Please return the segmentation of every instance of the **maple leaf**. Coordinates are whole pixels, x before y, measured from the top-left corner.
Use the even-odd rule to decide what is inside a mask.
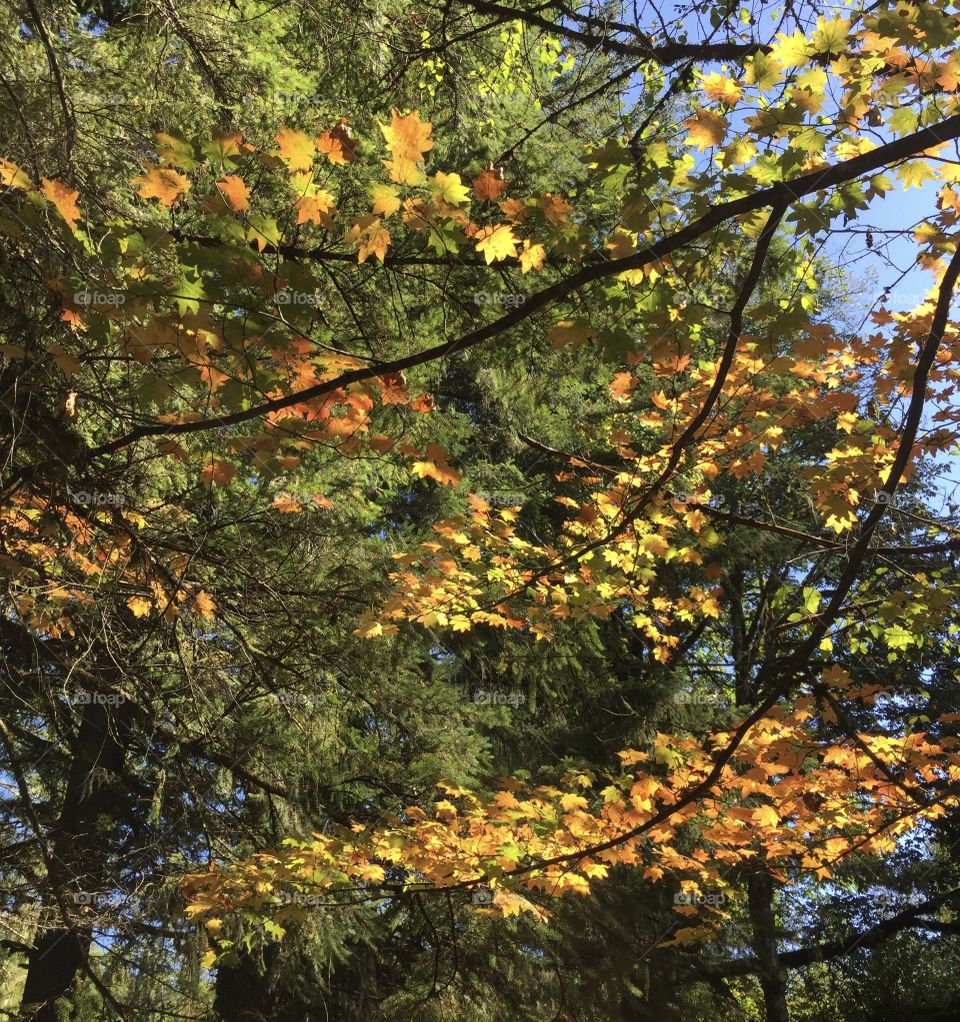
[[[297,201],[294,208],[298,211],[297,224],[310,222],[328,229],[333,226],[332,214],[336,211],[334,197],[324,189],[311,186]]]
[[[770,49],[769,57],[783,68],[802,66],[810,62],[815,48],[799,28],[790,37],[784,33],[778,33],[775,41]]]
[[[280,158],[286,165],[290,173],[311,170],[315,153],[315,147],[313,141],[303,132],[282,127],[275,137],[279,150]]]
[[[355,151],[357,143],[353,136],[347,118],[340,118],[336,125],[328,131],[324,131],[316,140],[317,151],[326,157],[329,163],[333,165],[344,164],[352,162],[356,159]]]
[[[434,411],[435,405],[435,400],[432,394],[425,393],[418,396],[410,405],[411,410],[420,414],[428,414]]]
[[[780,817],[776,810],[770,805],[762,805],[753,811],[752,818],[760,827],[778,827],[780,824]]]
[[[496,201],[507,189],[507,183],[504,179],[502,169],[494,167],[491,163],[473,179],[472,185],[476,198],[480,201]]]
[[[488,265],[507,258],[517,256],[517,245],[519,241],[515,236],[510,225],[501,224],[482,228],[475,237],[476,248],[484,257]]]
[[[515,224],[523,223],[529,217],[529,212],[526,205],[523,201],[515,199],[508,199],[499,202],[498,204],[501,210],[508,220]]]
[[[433,128],[430,122],[421,122],[417,111],[405,117],[400,116],[397,108],[392,108],[390,125],[379,124],[388,146],[395,161],[408,161],[415,164],[423,160],[425,153],[433,148],[434,142],[429,138]]]
[[[137,194],[144,199],[157,198],[163,206],[170,207],[191,187],[190,181],[183,175],[171,169],[154,166],[149,168],[145,175],[135,178],[133,182],[142,184]]]
[[[560,224],[565,222],[573,207],[565,201],[562,195],[555,195],[551,193],[546,193],[539,200],[538,204],[543,211],[546,218],[551,222],[555,224]]]
[[[459,473],[449,465],[446,453],[438,446],[434,444],[427,445],[426,457],[433,460],[418,460],[413,463],[411,470],[414,475],[420,478],[431,478],[443,485],[455,486],[459,483],[461,478]]]
[[[816,52],[820,53],[839,54],[847,47],[850,21],[838,17],[828,21],[823,15],[818,16],[816,29],[813,34],[812,43]]]
[[[540,244],[531,244],[529,239],[523,239],[523,247],[520,253],[519,258],[522,273],[525,274],[531,270],[538,270],[542,269],[546,255],[546,249]]]
[[[71,189],[60,181],[41,178],[41,192],[57,209],[63,219],[67,224],[71,231],[75,230],[76,224],[82,215],[76,203],[80,191]]]
[[[223,164],[235,157],[240,155],[243,150],[253,148],[243,143],[243,136],[240,131],[229,133],[214,133],[209,142],[203,145],[203,152],[214,159],[218,164]]]
[[[276,495],[272,503],[272,507],[282,513],[298,513],[303,509],[297,498],[288,493],[284,492]]]
[[[21,189],[27,189],[31,187],[31,181],[21,169],[14,163],[5,159],[0,158],[0,185]]]
[[[161,164],[172,166],[177,166],[186,171],[193,170],[196,166],[196,160],[193,146],[181,137],[166,133],[160,132],[154,135],[158,159]]]
[[[735,106],[739,101],[743,92],[743,88],[740,84],[724,75],[717,73],[712,73],[701,78],[700,86],[709,100],[723,102],[727,106]]]
[[[140,618],[148,616],[152,612],[153,604],[149,598],[141,596],[133,596],[127,601],[127,605],[136,618]]]
[[[383,164],[387,168],[391,180],[398,184],[418,185],[423,182],[424,176],[417,162],[405,157],[398,157],[391,160],[382,160]]]
[[[352,227],[345,233],[344,240],[355,245],[358,251],[358,262],[362,263],[371,255],[375,255],[382,263],[391,240],[390,232],[384,228],[382,220],[377,216],[367,216],[360,218],[355,218]]]
[[[401,202],[397,190],[387,184],[376,184],[370,190],[370,194],[373,201],[373,213],[388,217],[400,210]]]
[[[568,345],[578,347],[596,335],[596,329],[584,320],[561,320],[556,323],[548,333],[546,338],[555,349]]]
[[[730,124],[726,118],[705,108],[699,108],[694,116],[684,121],[684,125],[689,129],[688,144],[694,145],[701,151],[712,146],[722,145]]]
[[[201,479],[207,486],[216,485],[222,487],[228,486],[236,474],[237,469],[231,462],[213,459],[200,473]]]
[[[900,166],[897,170],[897,176],[904,184],[904,188],[922,188],[926,181],[935,180],[937,175],[926,160],[910,160]]]
[[[448,175],[439,171],[429,179],[431,192],[435,198],[442,199],[451,205],[459,205],[468,201],[469,193],[467,189],[462,183],[458,174],[454,173]]]
[[[316,151],[321,155],[325,157],[329,163],[333,165],[344,164],[348,162],[344,153],[342,144],[338,139],[334,138],[328,130],[320,134],[316,139]]]
[[[215,603],[211,594],[201,590],[195,594],[191,602],[193,611],[200,617],[207,620],[212,620],[215,615]]]
[[[246,210],[249,205],[249,189],[241,178],[236,175],[227,175],[218,182],[217,186],[224,198],[231,208],[238,212]]]

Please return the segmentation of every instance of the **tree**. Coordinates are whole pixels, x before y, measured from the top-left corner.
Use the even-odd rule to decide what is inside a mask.
[[[825,963],[840,963],[851,990],[869,983],[861,947],[909,961],[928,940],[955,941],[953,856],[916,843],[956,828],[955,527],[935,506],[946,485],[942,454],[955,445],[955,253],[956,19],[946,6],[868,5],[840,17],[790,8],[775,26],[766,13],[710,8],[702,35],[647,27],[627,10],[471,3],[374,9],[319,5],[295,16],[242,5],[218,28],[171,8],[95,8],[96,33],[67,6],[14,19],[22,69],[44,67],[51,89],[23,100],[0,165],[5,419],[4,627],[10,648],[1,715],[12,892],[26,926],[24,1017],[102,1010],[294,1018],[332,1003],[343,1017],[617,1017],[722,1016],[730,1000],[773,1021],[806,1016]],[[925,202],[911,232],[930,293],[906,312],[880,304],[867,328],[841,319],[853,261],[833,248],[847,235],[878,251],[872,211],[915,185]],[[83,75],[122,82],[121,116],[101,131],[100,105],[79,103]],[[874,878],[899,889],[885,919],[847,914]],[[643,957],[589,965],[583,935],[635,942]],[[177,56],[161,71],[173,101],[142,70],[173,40]],[[125,983],[111,970],[126,959],[149,964],[151,979]],[[255,76],[269,78],[258,99],[234,101]],[[836,885],[838,899],[818,906],[813,881]],[[186,918],[175,907],[172,881],[185,874]],[[268,54],[292,54],[276,71],[263,70]],[[126,100],[144,86],[143,113]]]

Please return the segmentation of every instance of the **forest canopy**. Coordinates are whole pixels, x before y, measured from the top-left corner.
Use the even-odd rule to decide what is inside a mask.
[[[946,2],[541,3],[530,0],[23,1],[0,12],[0,1016],[21,1022],[399,1020],[623,1022],[947,1022],[960,1012],[960,507],[955,470],[960,443],[960,5]]]

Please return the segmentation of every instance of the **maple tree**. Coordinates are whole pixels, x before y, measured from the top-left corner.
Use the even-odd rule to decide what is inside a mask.
[[[938,509],[959,437],[957,319],[958,15],[948,3],[772,11],[708,7],[700,36],[643,27],[626,9],[459,2],[447,18],[428,4],[395,25],[362,11],[392,47],[396,85],[372,98],[360,73],[349,99],[225,115],[227,90],[190,21],[170,20],[217,112],[155,122],[105,170],[88,154],[84,119],[42,12],[31,9],[30,48],[47,62],[63,147],[53,156],[19,135],[0,148],[4,466],[2,521],[7,688],[0,723],[13,833],[30,846],[29,882],[46,916],[26,942],[22,1017],[50,1020],[80,983],[118,1018],[137,994],[94,965],[98,934],[134,950],[147,932],[101,922],[93,896],[134,891],[162,930],[174,918],[183,958],[217,974],[211,1011],[218,1017],[266,1017],[276,941],[326,940],[344,975],[382,912],[433,965],[385,994],[380,1017],[490,1017],[471,992],[440,991],[439,966],[448,947],[457,981],[457,932],[518,934],[515,947],[550,947],[550,929],[578,928],[573,899],[634,886],[658,904],[649,950],[663,967],[634,1018],[669,1009],[662,976],[684,966],[769,1021],[792,1017],[786,973],[915,931],[952,939],[958,890],[945,852],[944,882],[875,924],[843,928],[831,942],[784,949],[777,918],[787,894],[896,876],[905,846],[956,827],[960,754],[955,697],[958,525]],[[612,719],[581,736],[579,693],[566,689],[571,711],[529,745],[506,733],[523,700],[493,684],[476,721],[452,693],[476,688],[471,663],[547,659],[551,651],[604,680],[594,697]],[[900,303],[886,291],[852,324],[840,296],[856,265],[835,248],[848,236],[887,259],[906,234],[924,293]],[[523,1011],[566,1011],[560,987],[518,980]],[[913,225],[881,241],[871,218],[892,201],[910,201]],[[375,37],[368,50],[337,46],[330,67],[381,61]],[[451,938],[439,938],[430,905],[449,909]],[[284,46],[284,14],[261,45]],[[122,42],[126,14],[101,11]],[[551,691],[547,665],[525,696]],[[603,994],[626,1013],[636,992]]]

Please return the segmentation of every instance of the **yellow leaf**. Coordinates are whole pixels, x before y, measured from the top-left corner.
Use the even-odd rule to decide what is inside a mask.
[[[841,54],[847,45],[850,22],[842,18],[835,18],[829,21],[822,15],[818,17],[816,30],[813,34],[813,48],[818,53]]]
[[[459,205],[468,201],[469,197],[468,189],[463,185],[458,174],[454,173],[448,175],[442,172],[437,172],[430,180],[430,190],[435,197],[440,198],[452,205]]]
[[[193,609],[200,617],[211,621],[215,615],[215,603],[211,594],[201,590],[193,597]]]
[[[330,164],[335,165],[353,162],[356,158],[355,151],[357,143],[353,136],[348,119],[341,117],[331,130],[323,132],[316,140],[317,149],[320,154],[325,156]]]
[[[148,616],[152,609],[152,603],[148,598],[141,596],[134,596],[127,601],[127,605],[136,618],[140,618]]]
[[[522,273],[525,274],[531,270],[538,270],[542,269],[546,256],[546,251],[543,245],[539,244],[535,244],[531,245],[529,239],[523,239],[523,248],[520,254],[519,259]]]
[[[355,245],[358,251],[358,262],[363,263],[370,255],[374,255],[383,263],[386,251],[391,241],[391,235],[383,226],[381,219],[376,216],[368,216],[362,218],[354,219],[353,227],[345,234],[344,240]]]
[[[431,478],[444,485],[456,486],[460,481],[460,474],[445,462],[436,463],[432,461],[414,461],[411,470],[414,475],[420,478]]]
[[[780,824],[780,817],[774,808],[769,805],[764,805],[757,808],[752,812],[751,817],[755,823],[763,827],[778,827]]]
[[[275,138],[278,144],[281,159],[291,173],[298,171],[306,171],[311,168],[315,152],[314,142],[307,135],[302,132],[285,128],[281,128]]]
[[[201,479],[205,485],[210,486],[214,484],[221,487],[229,485],[236,473],[236,467],[230,462],[215,459],[201,471]]]
[[[738,102],[742,96],[743,88],[740,84],[720,73],[711,73],[701,80],[701,87],[708,99],[732,106]]]
[[[274,499],[272,504],[273,508],[283,513],[296,513],[302,510],[300,503],[296,498],[288,493],[280,493]]]
[[[802,31],[796,30],[791,37],[783,33],[777,34],[776,39],[770,50],[769,57],[779,63],[781,67],[785,68],[797,66],[803,66],[810,62],[814,48]]]
[[[936,180],[937,174],[926,160],[911,160],[898,167],[896,172],[897,176],[903,183],[905,188],[915,187],[920,188],[927,180]]]
[[[415,186],[423,183],[424,177],[417,162],[404,157],[400,157],[392,160],[382,160],[383,164],[387,168],[391,180],[397,183]]]
[[[476,235],[476,248],[484,257],[487,265],[510,257],[516,257],[518,240],[513,233],[513,228],[509,225],[502,224],[497,226],[485,227]]]
[[[185,908],[185,913],[188,917],[201,916],[213,910],[217,906],[212,902],[199,900],[189,903]]]
[[[539,199],[539,204],[547,219],[554,224],[561,224],[567,220],[567,216],[573,207],[565,201],[562,195],[554,195],[551,193],[547,193]]]
[[[393,108],[391,116],[391,124],[388,126],[381,123],[380,127],[395,161],[408,161],[416,163],[422,160],[426,152],[433,148],[433,143],[430,137],[432,126],[430,122],[421,122],[416,111],[405,117],[400,116],[397,109]]]
[[[314,186],[309,175],[293,175],[292,182],[295,189],[301,193],[295,205],[298,212],[298,224],[309,222],[329,228],[333,226],[331,214],[336,211],[334,197],[324,189]]]
[[[0,158],[0,185],[21,189],[28,189],[31,185],[31,181],[21,169],[13,162]]]
[[[401,207],[401,201],[395,188],[385,184],[376,184],[371,188],[370,193],[373,203],[373,212],[386,217],[393,215]]]

